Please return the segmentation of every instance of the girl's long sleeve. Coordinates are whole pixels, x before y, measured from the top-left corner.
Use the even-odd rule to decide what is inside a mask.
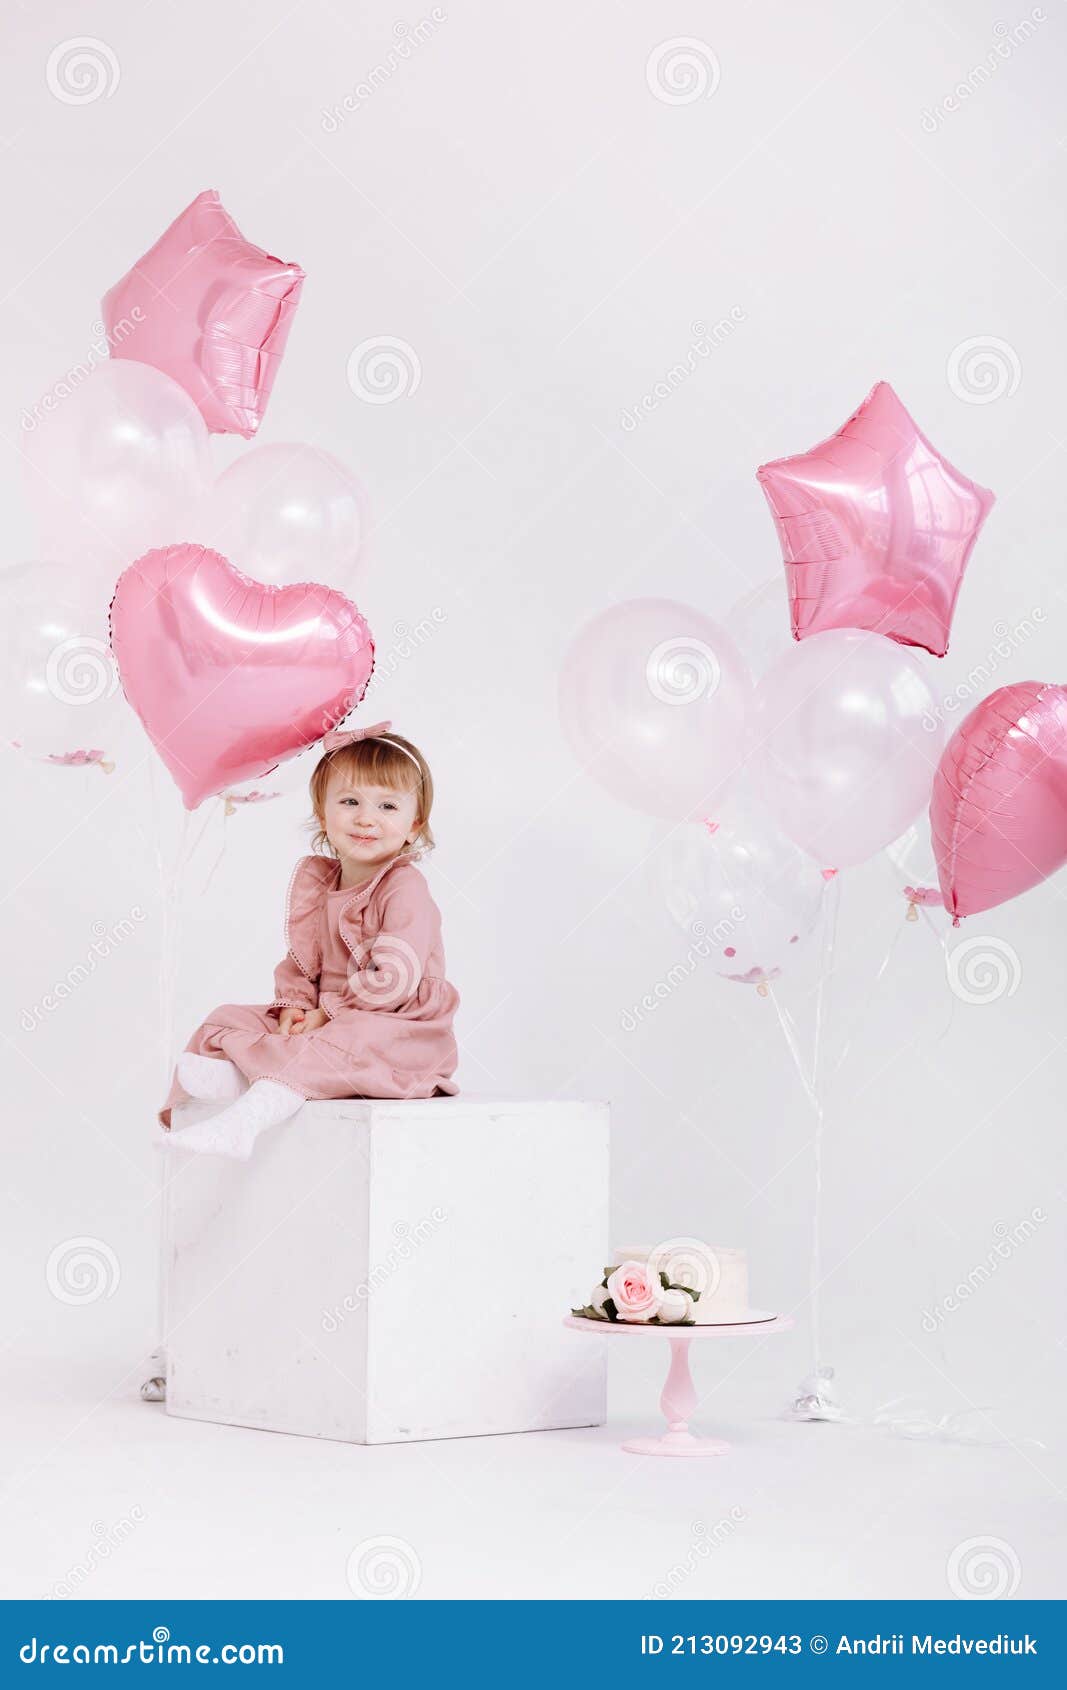
[[[270,1007],[275,1008],[292,1007],[306,1009],[318,1007],[319,1001],[317,982],[310,980],[300,968],[290,953],[285,957],[275,970],[274,977],[275,996]]]
[[[404,876],[386,890],[380,931],[374,939],[366,942],[352,958],[345,988],[339,992],[321,993],[318,1004],[331,1019],[348,1008],[390,1011],[405,1003],[416,993],[430,957],[441,940],[441,914],[422,876]]]

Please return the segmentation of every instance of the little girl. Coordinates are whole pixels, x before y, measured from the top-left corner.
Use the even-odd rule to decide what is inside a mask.
[[[275,997],[271,1005],[224,1005],[214,1009],[189,1040],[158,1120],[169,1131],[172,1106],[191,1097],[229,1103],[220,1112],[178,1132],[179,1146],[247,1159],[258,1133],[293,1116],[305,1100],[356,1097],[407,1099],[456,1094],[457,1049],[451,1025],[460,995],[446,978],[440,912],[415,861],[435,846],[430,826],[433,791],[430,770],[418,749],[383,722],[368,728],[328,732],[309,786],[318,828],[313,840],[314,853],[299,860],[289,884],[285,918],[287,954],[274,973]]]

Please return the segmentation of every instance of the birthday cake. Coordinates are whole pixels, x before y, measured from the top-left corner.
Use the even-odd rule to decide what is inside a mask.
[[[571,1312],[574,1316],[608,1321],[670,1325],[714,1325],[739,1324],[767,1316],[749,1307],[747,1259],[743,1250],[712,1245],[692,1238],[674,1238],[655,1245],[626,1245],[615,1248],[612,1259],[586,1305]]]

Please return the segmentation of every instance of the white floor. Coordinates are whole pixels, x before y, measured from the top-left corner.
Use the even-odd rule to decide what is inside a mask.
[[[711,1386],[693,1423],[726,1436],[734,1448],[720,1460],[667,1462],[621,1454],[619,1439],[657,1425],[654,1371],[612,1357],[612,1423],[604,1428],[368,1448],[181,1420],[138,1398],[142,1367],[120,1353],[58,1365],[43,1358],[8,1358],[3,1406],[3,1597],[346,1598],[400,1588],[424,1598],[523,1597],[950,1597],[953,1565],[985,1592],[1045,1598],[1064,1594],[1064,1474],[1048,1450],[1017,1443],[997,1448],[911,1442],[868,1425],[792,1424],[778,1417],[779,1404],[760,1381],[764,1411],[738,1414],[739,1394]]]

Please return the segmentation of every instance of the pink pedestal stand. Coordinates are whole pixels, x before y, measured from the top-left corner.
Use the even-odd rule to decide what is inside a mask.
[[[671,1353],[670,1366],[659,1404],[669,1429],[659,1437],[641,1437],[625,1441],[619,1446],[624,1452],[660,1456],[719,1456],[728,1452],[730,1445],[719,1439],[697,1437],[689,1431],[688,1421],[699,1401],[689,1367],[689,1346],[694,1339],[717,1337],[762,1336],[791,1330],[795,1324],[790,1317],[769,1315],[764,1318],[743,1323],[715,1325],[665,1326],[598,1321],[572,1316],[564,1320],[564,1326],[595,1336],[636,1335],[658,1335],[667,1339]]]

